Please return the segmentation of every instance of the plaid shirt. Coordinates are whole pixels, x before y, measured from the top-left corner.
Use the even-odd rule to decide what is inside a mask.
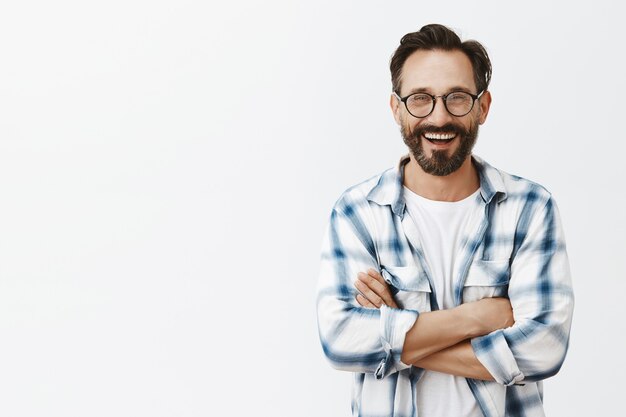
[[[406,211],[403,189],[403,168],[409,159],[405,155],[398,166],[348,189],[334,205],[323,245],[317,303],[319,333],[324,353],[334,368],[354,372],[352,411],[354,416],[416,416],[416,382],[423,373],[422,369],[402,363],[400,359],[406,333],[421,313],[438,309],[432,277],[425,262],[418,231]],[[456,305],[489,297],[509,297],[516,321],[512,327],[472,339],[471,344],[478,359],[494,377],[495,382],[466,379],[485,416],[543,416],[542,380],[556,374],[562,365],[568,346],[574,300],[563,232],[557,207],[551,195],[541,185],[501,172],[474,156],[473,160],[480,177],[480,191],[475,200],[480,215],[462,231],[464,237],[460,257],[460,274],[455,278],[454,291]],[[353,285],[358,273],[369,268],[378,269],[390,286],[399,308],[383,306],[379,309],[363,308],[355,300],[356,291]]]

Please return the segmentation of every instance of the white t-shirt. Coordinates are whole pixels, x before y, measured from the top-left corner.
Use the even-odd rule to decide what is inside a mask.
[[[418,195],[404,186],[404,192],[408,213],[419,231],[422,249],[430,271],[438,304],[441,309],[454,308],[454,283],[459,271],[457,259],[463,235],[463,231],[476,213],[472,208],[473,199],[477,198],[478,190],[467,198],[456,202],[447,202],[430,200]],[[446,417],[450,416],[469,417],[482,417],[483,415],[476,400],[471,391],[465,378],[433,371],[426,371],[417,383],[417,401],[418,415],[424,417]]]

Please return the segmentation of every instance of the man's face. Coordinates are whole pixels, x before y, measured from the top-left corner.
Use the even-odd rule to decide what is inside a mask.
[[[460,168],[471,153],[477,137],[479,124],[484,123],[489,109],[490,101],[489,92],[485,92],[481,98],[475,102],[470,114],[460,117],[453,116],[446,110],[442,98],[437,98],[434,110],[427,117],[417,118],[408,113],[405,105],[392,94],[391,105],[395,119],[400,126],[404,141],[416,161],[423,171],[430,174],[440,176],[448,175]],[[404,97],[414,92],[423,92],[433,95],[441,95],[456,91],[461,91],[477,94],[471,62],[462,51],[429,51],[419,50],[409,56],[402,68],[400,97]]]

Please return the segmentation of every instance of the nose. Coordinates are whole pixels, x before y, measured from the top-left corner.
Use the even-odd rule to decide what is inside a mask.
[[[452,115],[448,112],[446,108],[442,97],[439,96],[435,98],[434,108],[430,115],[426,118],[429,122],[436,126],[442,126],[452,120]]]

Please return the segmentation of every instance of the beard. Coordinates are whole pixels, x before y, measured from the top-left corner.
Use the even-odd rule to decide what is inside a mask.
[[[416,161],[425,173],[437,176],[446,176],[458,170],[471,153],[478,137],[479,123],[472,123],[468,129],[458,125],[451,123],[446,124],[440,127],[429,125],[418,126],[412,133],[402,122],[401,127],[401,133],[404,141]],[[423,133],[456,133],[460,142],[456,150],[448,157],[448,150],[433,150],[430,158],[425,154],[422,141],[427,139],[423,138]]]

